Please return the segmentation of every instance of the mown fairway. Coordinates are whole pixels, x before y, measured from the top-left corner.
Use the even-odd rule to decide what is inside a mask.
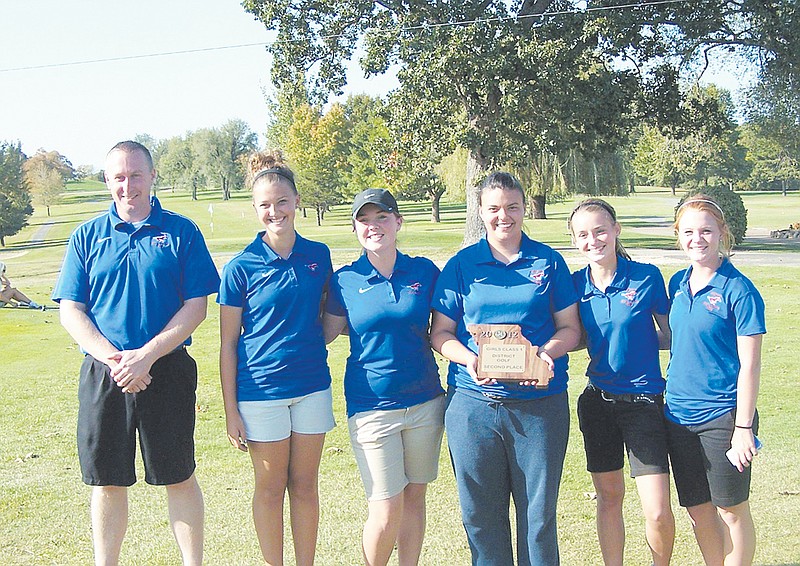
[[[92,560],[88,507],[89,488],[81,484],[75,447],[76,393],[80,353],[58,323],[58,312],[0,309],[1,378],[0,383],[0,564],[89,564]],[[762,389],[759,401],[764,449],[756,461],[751,499],[759,537],[756,563],[767,565],[800,564],[800,396],[797,392],[797,340],[800,315],[800,267],[786,267],[777,256],[758,265],[742,262],[738,265],[757,285],[766,299],[768,332],[764,340]],[[261,563],[250,515],[251,469],[249,458],[227,445],[217,369],[218,309],[212,302],[207,321],[197,330],[191,351],[200,366],[197,435],[198,476],[206,498],[206,559],[211,566]],[[339,338],[330,351],[338,427],[328,436],[321,469],[322,512],[317,564],[346,565],[360,563],[360,533],[366,507],[347,435],[341,386],[347,343]],[[51,219],[38,210],[30,226],[0,249],[13,283],[41,303],[48,297],[54,283],[69,234],[79,222],[108,208],[109,200],[101,184],[72,185],[63,205],[53,206]],[[591,481],[585,467],[580,433],[574,418],[561,492],[559,525],[563,564],[601,564],[595,532]],[[202,227],[218,266],[252,239],[258,227],[246,193],[235,193],[233,200],[223,203],[214,192],[193,203],[186,194],[159,194],[165,207],[189,215]],[[665,191],[653,191],[611,199],[623,224],[623,238],[635,257],[645,253],[669,275],[684,264],[666,258],[675,247],[668,224],[677,199]],[[130,492],[130,523],[123,553],[123,564],[179,564],[179,557],[168,524],[163,490],[139,483]],[[469,564],[469,554],[460,521],[454,483],[447,455],[443,450],[439,479],[430,487],[427,537],[421,562],[426,565]],[[444,261],[460,246],[464,206],[444,204],[442,224],[430,224],[427,206],[404,202],[406,222],[399,243],[405,252]],[[299,232],[329,244],[336,265],[354,260],[359,250],[349,226],[348,207],[341,205],[328,214],[323,227],[316,227],[312,210],[306,220],[298,213]],[[776,229],[800,220],[800,197],[743,193],[751,228]],[[626,564],[650,564],[635,487],[628,482]],[[548,220],[529,222],[528,234],[560,249],[570,246],[565,221],[573,202],[548,205]],[[702,563],[685,513],[674,501],[678,532],[673,563],[688,566]],[[585,382],[586,353],[572,355],[570,391],[572,407]],[[744,249],[800,254],[798,244],[747,242]],[[583,264],[574,252],[564,253],[573,268]],[[286,548],[291,563],[291,543]]]

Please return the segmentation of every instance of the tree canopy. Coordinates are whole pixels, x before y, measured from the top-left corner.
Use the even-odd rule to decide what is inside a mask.
[[[26,183],[23,168],[26,157],[21,148],[21,144],[2,141],[0,145],[0,245],[5,246],[5,238],[16,234],[27,225],[28,219],[33,212],[30,193]]]

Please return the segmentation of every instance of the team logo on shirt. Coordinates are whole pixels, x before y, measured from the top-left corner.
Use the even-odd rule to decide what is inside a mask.
[[[636,301],[637,289],[629,288],[621,294],[622,298],[620,302],[625,305],[630,307],[634,305]]]
[[[719,293],[715,292],[710,292],[703,303],[704,307],[710,312],[717,312],[720,308],[720,304],[723,299]]]
[[[531,281],[537,285],[541,285],[543,281],[544,275],[544,270],[538,269],[534,269],[529,272],[528,276]]]
[[[411,293],[416,295],[420,293],[422,286],[420,282],[414,282],[406,287]]]
[[[151,242],[153,246],[162,248],[168,246],[168,238],[167,234],[163,233],[152,237]]]
[[[318,268],[319,267],[317,263],[311,263],[306,265],[306,267],[312,272],[316,272],[316,271]]]

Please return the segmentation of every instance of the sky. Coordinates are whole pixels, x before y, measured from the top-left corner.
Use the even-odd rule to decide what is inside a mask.
[[[27,156],[42,148],[61,152],[76,166],[90,164],[99,169],[109,148],[116,142],[146,133],[159,140],[206,127],[218,127],[230,119],[242,119],[260,136],[261,144],[268,119],[265,91],[270,88],[269,73],[271,59],[265,48],[272,35],[234,0],[135,0],[121,3],[115,0],[0,0],[0,141],[20,141]],[[347,92],[382,95],[398,85],[395,76],[365,79],[355,63],[349,74]],[[67,63],[241,45],[260,44],[255,46],[76,65],[62,65]],[[23,68],[56,65],[52,67],[28,69]]]
[[[235,0],[31,0],[0,0],[0,140],[21,141],[24,153],[32,155],[40,148],[59,151],[76,166],[91,164],[99,170],[107,150],[117,142],[145,133],[159,140],[206,127],[218,127],[230,119],[243,119],[260,137],[261,144],[268,119],[265,91],[270,89],[269,74],[271,60],[265,46],[273,37]],[[366,93],[382,96],[398,85],[395,75],[365,79],[356,62],[350,68],[346,93]],[[706,78],[734,90],[741,77],[740,71],[724,63],[715,66]],[[73,65],[69,63],[202,49],[207,51]],[[215,49],[243,45],[248,47]]]

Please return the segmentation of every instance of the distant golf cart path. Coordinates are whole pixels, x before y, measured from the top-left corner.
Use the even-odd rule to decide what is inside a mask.
[[[39,244],[44,242],[49,232],[55,224],[52,220],[43,224],[34,232],[29,241],[29,244]],[[0,260],[11,259],[23,256],[27,254],[28,250],[19,250],[21,251],[7,252],[0,251]]]

